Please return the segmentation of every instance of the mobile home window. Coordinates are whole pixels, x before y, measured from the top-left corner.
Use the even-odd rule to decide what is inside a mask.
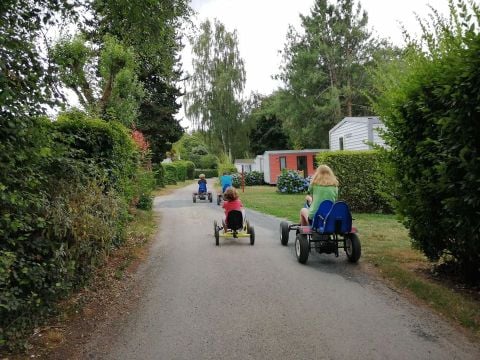
[[[280,162],[280,170],[282,170],[286,168],[286,157],[281,157],[279,158]]]
[[[339,150],[344,150],[344,139],[345,138],[341,137],[339,139]]]

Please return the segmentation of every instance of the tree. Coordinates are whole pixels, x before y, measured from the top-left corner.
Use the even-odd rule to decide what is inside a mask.
[[[107,0],[93,0],[94,17],[87,28],[88,39],[100,44],[105,34],[112,34],[124,44],[133,48],[137,55],[138,71],[138,79],[142,82],[145,93],[139,109],[139,118],[136,127],[144,133],[152,148],[152,160],[159,163],[165,156],[166,151],[170,150],[172,144],[181,137],[183,130],[175,116],[181,106],[176,101],[182,94],[177,84],[183,73],[179,70],[178,55],[183,46],[179,39],[183,23],[187,23],[192,11],[187,0],[155,0],[151,1]]]
[[[275,93],[269,97],[262,99],[260,103],[252,110],[249,116],[251,124],[249,125],[251,128],[249,135],[250,143],[250,150],[253,155],[263,154],[266,151],[271,150],[290,149],[289,138],[283,128],[281,121],[276,114],[277,110],[275,107],[275,98],[276,94]]]
[[[279,94],[283,104],[283,121],[296,147],[317,147],[328,148],[328,132],[343,116],[352,116],[367,115],[370,111],[368,101],[364,93],[369,87],[368,65],[372,62],[374,50],[378,47],[367,28],[368,18],[366,12],[362,10],[360,3],[355,6],[355,0],[338,0],[336,5],[329,4],[328,0],[316,0],[309,16],[301,16],[303,33],[298,33],[291,27],[287,36],[287,42],[283,51],[284,63],[277,78],[283,80],[286,86]]]
[[[396,207],[409,231],[414,246],[422,250],[429,259],[436,261],[440,258],[456,265],[465,278],[478,282],[480,274],[480,237],[479,228],[480,198],[478,188],[480,176],[480,137],[478,97],[480,80],[480,33],[480,8],[474,5],[470,8],[461,0],[456,7],[451,0],[450,5],[450,20],[443,19],[435,12],[431,15],[432,23],[421,23],[424,31],[421,41],[410,39],[402,59],[385,65],[376,72],[375,81],[376,96],[374,106],[387,128],[384,138],[391,149],[387,154],[394,171],[398,196]]]
[[[211,136],[211,142],[217,141],[221,144],[223,151],[231,160],[235,152],[235,138],[237,130],[242,126],[241,110],[242,106],[239,98],[243,90],[245,82],[245,75],[244,64],[238,50],[238,41],[236,31],[232,32],[227,31],[224,25],[216,19],[213,24],[213,30],[211,21],[207,20],[200,25],[201,32],[196,39],[192,39],[193,53],[194,57],[192,62],[193,72],[189,80],[190,89],[185,96],[186,114],[199,129],[208,131]]]
[[[85,110],[106,120],[116,119],[128,127],[133,127],[136,121],[141,100],[143,96],[143,87],[137,76],[137,66],[133,50],[124,46],[115,38],[107,35],[104,39],[103,46],[97,54],[92,47],[87,44],[82,36],[77,36],[73,38],[64,38],[55,45],[52,52],[52,58],[58,66],[60,78],[64,85],[74,91]],[[89,71],[89,67],[94,67],[95,71]],[[99,80],[94,75],[98,73],[100,76]]]

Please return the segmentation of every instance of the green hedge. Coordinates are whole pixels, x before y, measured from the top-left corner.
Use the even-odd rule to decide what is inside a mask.
[[[331,167],[339,181],[339,199],[346,201],[352,210],[357,212],[378,213],[392,213],[392,208],[390,202],[387,196],[392,194],[393,190],[389,189],[389,185],[386,167],[382,154],[379,151],[373,150],[371,151],[343,151],[323,152],[318,154],[316,158],[318,164],[325,164]]]
[[[194,174],[195,170],[195,164],[191,161],[185,161],[186,168],[187,174],[187,179],[191,180],[195,178]]]
[[[198,178],[200,174],[205,174],[206,178],[211,178],[216,177],[218,176],[218,172],[217,169],[195,169],[194,174],[194,178]]]
[[[163,164],[154,164],[152,168],[155,177],[156,185],[157,186],[162,188],[165,187],[165,171],[163,166],[161,165]]]
[[[22,169],[27,179],[35,179],[28,187],[22,185],[22,178],[11,178],[16,175],[14,169],[2,174],[2,182],[10,186],[7,190],[0,185],[1,216],[0,237],[0,345],[11,349],[23,346],[23,341],[34,327],[41,326],[43,319],[54,311],[57,301],[85,282],[96,266],[103,261],[108,252],[121,244],[125,238],[125,227],[129,218],[128,207],[134,205],[146,208],[151,206],[150,190],[153,182],[152,172],[145,170],[139,171],[139,154],[127,129],[118,123],[91,119],[80,113],[61,115],[57,122],[41,121],[31,123],[31,128],[25,129],[25,135],[30,137],[31,147],[37,149],[39,156],[29,158],[29,166]],[[4,208],[5,201],[11,193],[17,201]],[[10,225],[6,222],[11,216],[13,221]],[[22,216],[16,213],[18,208],[23,212]],[[5,216],[5,208],[9,215]]]
[[[164,175],[165,185],[176,185],[177,183],[177,170],[176,166],[171,163],[164,163],[162,165],[164,169]]]
[[[173,165],[175,167],[176,171],[176,180],[182,182],[184,182],[187,178],[187,167],[184,161],[175,161],[170,164]]]

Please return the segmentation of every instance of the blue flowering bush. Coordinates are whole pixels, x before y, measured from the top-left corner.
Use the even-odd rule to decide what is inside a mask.
[[[310,178],[303,178],[297,171],[293,170],[283,170],[281,175],[278,177],[277,186],[278,192],[288,194],[293,194],[305,192],[308,188],[310,182]]]

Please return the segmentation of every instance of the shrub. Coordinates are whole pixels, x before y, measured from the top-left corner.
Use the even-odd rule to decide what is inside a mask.
[[[195,164],[191,161],[185,161],[186,169],[187,173],[186,175],[187,179],[194,179]]]
[[[228,162],[224,163],[219,163],[218,166],[218,174],[223,175],[224,173],[228,173],[232,175],[236,173],[237,173],[237,168],[232,164]]]
[[[480,12],[478,8],[468,9],[464,1],[459,1],[459,10],[452,3],[450,21],[435,18],[436,22],[432,25],[433,33],[425,33],[423,37],[429,46],[425,49],[414,43],[410,43],[410,51],[401,63],[392,63],[376,75],[376,87],[379,94],[375,102],[375,107],[387,126],[386,141],[392,150],[389,155],[398,183],[399,198],[397,208],[410,232],[414,246],[422,250],[429,259],[436,260],[447,255],[453,259],[466,278],[476,281],[480,278],[480,233],[478,229],[480,209],[479,181],[480,177],[480,135],[478,97],[480,78],[480,35],[477,30],[480,23]]]
[[[145,169],[138,169],[135,181],[136,188],[136,192],[138,195],[137,203],[136,204],[137,208],[144,210],[150,210],[153,204],[153,200],[152,191],[154,190],[156,181],[153,171]]]
[[[241,174],[235,173],[231,175],[232,177],[232,185],[236,188],[240,188],[241,186]]]
[[[264,183],[264,174],[263,172],[253,171],[252,172],[246,173],[245,176],[245,185],[250,186],[259,185],[263,185]]]
[[[196,165],[200,168],[205,169],[217,169],[218,165],[218,157],[212,154],[208,154],[199,157]]]
[[[176,171],[176,180],[182,182],[183,182],[186,180],[187,176],[187,167],[184,161],[175,161],[170,164],[175,167]]]
[[[386,175],[380,151],[371,150],[373,151],[344,151],[324,152],[317,154],[316,160],[318,164],[325,164],[332,168],[339,181],[339,199],[346,201],[352,210],[358,212],[391,212],[391,207],[384,194],[393,192],[385,188],[387,183],[380,182],[387,177]]]
[[[164,176],[165,184],[168,185],[176,185],[177,183],[177,170],[175,166],[170,163],[164,163],[166,164],[162,164],[164,171]]]
[[[308,188],[309,184],[308,180],[304,179],[297,171],[293,170],[283,170],[281,175],[278,177],[277,184],[277,188],[280,193],[292,194],[305,192]]]
[[[217,177],[218,175],[218,171],[215,169],[195,169],[194,174],[194,178],[198,178],[201,173],[205,174],[206,178],[210,178]]]
[[[161,165],[163,164],[154,164],[152,169],[153,171],[156,183],[157,186],[162,188],[165,187],[165,171],[163,166]]]

